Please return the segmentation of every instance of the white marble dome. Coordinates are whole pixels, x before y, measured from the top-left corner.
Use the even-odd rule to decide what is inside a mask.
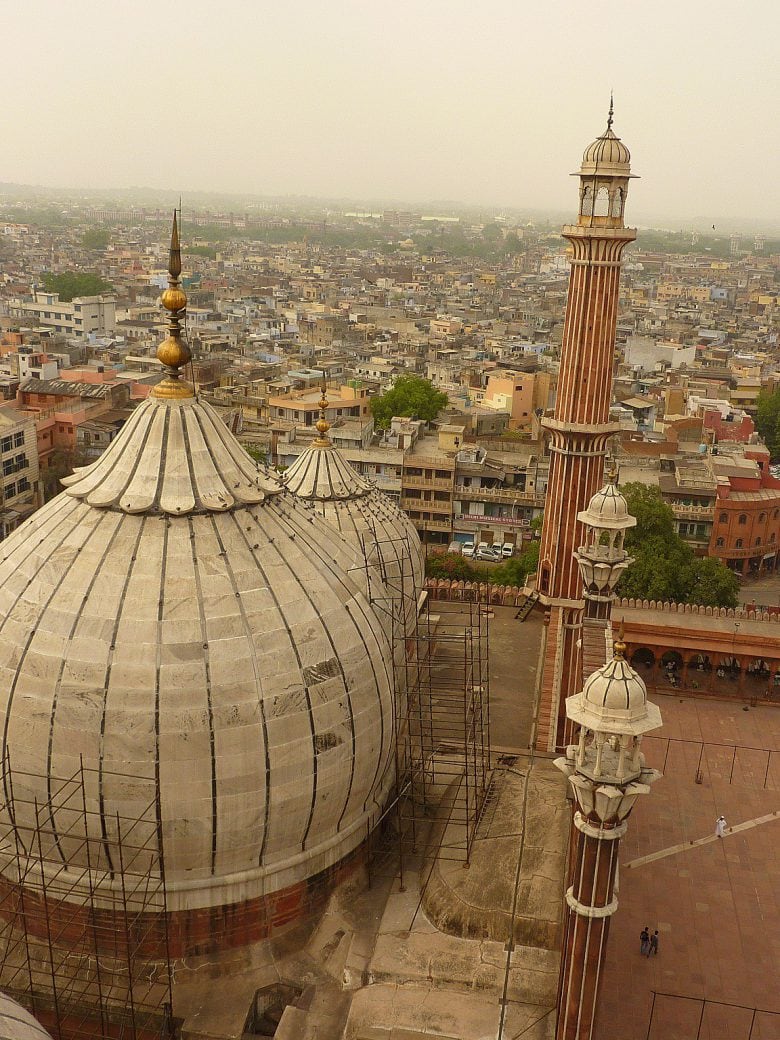
[[[595,493],[589,503],[587,509],[578,513],[578,520],[593,528],[611,529],[618,530],[636,526],[637,520],[628,512],[628,504],[619,487],[614,480],[609,479],[606,484]]]
[[[594,167],[598,166],[599,170],[603,170],[604,166],[628,166],[630,162],[630,153],[628,149],[609,127],[605,132],[588,146],[583,155],[583,167]]]
[[[424,555],[418,534],[411,521],[397,505],[354,469],[327,436],[327,422],[321,436],[301,454],[283,475],[283,482],[295,496],[311,504],[356,550],[373,570],[375,588],[377,581],[381,589],[372,596],[391,638],[397,637],[395,622],[388,624],[391,618],[400,621],[404,635],[413,636],[415,628],[418,596],[424,587],[425,577]]]
[[[38,1021],[15,1001],[0,992],[0,1039],[5,1040],[51,1040],[50,1034],[42,1027]]]
[[[67,488],[0,544],[0,703],[4,748],[16,777],[15,793],[51,806],[50,778],[71,776],[80,766],[95,770],[87,792],[94,837],[112,833],[115,814],[131,817],[156,802],[170,910],[223,905],[270,893],[327,868],[361,843],[378,816],[390,783],[394,719],[390,651],[385,633],[356,579],[362,562],[336,530],[286,492],[276,477],[247,456],[210,406],[192,397],[144,401],[99,461],[69,477]]]
[[[567,715],[577,723],[592,731],[620,734],[625,733],[637,735],[660,725],[660,712],[656,705],[648,701],[646,685],[624,656],[624,645],[618,642],[613,658],[591,674],[585,682],[582,691],[567,700]]]

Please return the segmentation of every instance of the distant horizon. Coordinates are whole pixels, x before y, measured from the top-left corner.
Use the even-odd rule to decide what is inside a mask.
[[[296,201],[301,205],[335,206],[375,212],[390,209],[415,210],[427,215],[428,209],[443,216],[449,212],[501,216],[502,212],[517,217],[536,215],[537,219],[563,224],[576,219],[576,197],[571,211],[561,207],[466,201],[457,199],[356,197],[347,195],[322,195],[298,193],[280,194],[188,188],[177,189],[139,185],[94,187],[70,184],[30,184],[0,181],[0,205],[20,205],[26,191],[26,202],[34,201],[35,196],[55,202],[57,196],[82,196],[91,201],[118,196],[117,202],[123,201],[123,196],[146,197],[146,202],[136,201],[135,205],[177,205],[179,198],[198,198],[235,203],[260,203],[293,207]],[[627,224],[643,229],[670,233],[697,232],[714,236],[740,234],[751,237],[762,234],[767,237],[780,237],[780,219],[749,217],[688,216],[684,221],[675,221],[668,215],[651,215],[641,211],[633,213],[630,196],[627,206]],[[19,193],[20,198],[3,201],[2,196],[9,192]]]
[[[780,229],[780,197],[776,182],[780,145],[773,104],[778,95],[776,40],[780,34],[780,7],[775,0],[745,0],[738,10],[723,0],[656,0],[651,6],[592,0],[586,9],[570,0],[531,4],[500,0],[478,6],[469,0],[396,0],[390,7],[358,0],[270,2],[188,0],[186,6],[143,0],[109,9],[97,0],[30,0],[4,10],[4,90],[1,179],[17,184],[72,185],[76,191],[127,190],[103,185],[146,185],[175,197],[186,184],[196,193],[390,201],[416,206],[426,200],[454,200],[465,209],[575,213],[578,187],[569,174],[578,169],[585,148],[606,130],[611,90],[614,94],[614,131],[632,154],[628,220],[670,228]]]

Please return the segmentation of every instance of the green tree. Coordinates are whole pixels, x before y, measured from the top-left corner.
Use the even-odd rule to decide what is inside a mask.
[[[457,580],[472,581],[480,577],[477,571],[460,553],[448,553],[432,555],[426,558],[425,566],[426,576],[435,578]]]
[[[196,245],[194,246],[190,246],[186,249],[186,253],[211,259],[216,259],[216,247],[205,245]]]
[[[628,531],[625,544],[635,561],[624,574],[618,585],[619,595],[636,598],[715,606],[734,607],[738,601],[738,585],[736,577],[723,563],[713,558],[697,558],[692,549],[676,532],[672,510],[663,500],[659,488],[632,482],[623,486],[621,490],[626,499],[629,511],[637,520],[636,527]]]
[[[76,297],[97,295],[113,291],[113,286],[94,272],[64,272],[60,274],[45,273],[43,277],[44,288],[48,292],[59,293],[60,302],[70,302]]]
[[[628,530],[625,543],[628,550],[633,553],[634,548],[639,546],[649,538],[656,537],[672,544],[676,536],[673,512],[671,508],[663,499],[659,488],[636,482],[629,482],[620,489],[626,500],[630,514],[636,518],[637,526]]]
[[[539,539],[533,539],[520,554],[513,557],[503,564],[495,568],[490,576],[490,581],[494,584],[522,587],[527,576],[537,571],[539,558],[540,544]]]
[[[108,246],[110,239],[110,234],[107,228],[91,228],[84,233],[82,237],[82,245],[89,249],[102,250]]]
[[[695,559],[692,575],[692,587],[689,593],[688,602],[712,606],[737,607],[739,599],[739,582],[734,572],[717,559],[711,558]]]
[[[780,455],[780,390],[773,392],[762,390],[757,401],[756,424],[758,431],[770,452],[772,461],[776,461]]]
[[[515,232],[510,232],[507,236],[504,242],[504,247],[507,254],[514,254],[523,252],[523,246],[518,236]]]
[[[384,394],[371,399],[371,409],[377,428],[388,429],[393,416],[415,417],[429,422],[433,420],[448,401],[447,395],[435,389],[429,380],[415,376],[400,376],[391,389]]]

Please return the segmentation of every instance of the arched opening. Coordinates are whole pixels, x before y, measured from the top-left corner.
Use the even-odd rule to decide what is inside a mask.
[[[581,209],[581,215],[590,216],[593,214],[593,190],[591,186],[586,186],[582,192]]]
[[[750,662],[746,668],[746,677],[754,681],[762,684],[768,682],[770,675],[770,668],[768,663],[763,659],[757,659]]]
[[[618,218],[622,217],[623,211],[623,190],[619,188],[613,192],[611,206],[611,217]]]
[[[716,671],[717,677],[721,679],[728,679],[734,682],[738,680],[742,670],[738,660],[733,656],[724,656]]]
[[[609,190],[605,187],[600,187],[596,196],[594,211],[594,216],[608,216],[610,211],[610,203]]]
[[[667,650],[661,656],[658,662],[658,667],[669,673],[681,672],[684,664],[682,656],[677,650]]]
[[[637,670],[640,666],[646,669],[652,669],[655,663],[655,657],[652,651],[646,647],[639,647],[631,654],[631,664]]]

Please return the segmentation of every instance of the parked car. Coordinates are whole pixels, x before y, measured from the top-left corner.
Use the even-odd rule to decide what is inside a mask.
[[[502,558],[509,558],[513,556],[515,547],[513,543],[504,542],[502,548]]]
[[[476,552],[476,559],[488,562],[497,562],[501,560],[501,554],[496,552],[493,548],[485,544],[484,547],[478,548]]]
[[[494,541],[491,547],[494,552],[498,554],[499,558],[502,554],[502,542],[498,541]]]
[[[477,544],[476,551],[477,556],[481,552],[491,549],[488,543],[484,541],[481,541]]]
[[[454,541],[449,544],[448,549],[448,553],[457,554],[461,554],[463,546],[459,541]]]
[[[467,541],[462,544],[461,552],[464,557],[472,558],[475,554],[475,546],[473,541]]]

